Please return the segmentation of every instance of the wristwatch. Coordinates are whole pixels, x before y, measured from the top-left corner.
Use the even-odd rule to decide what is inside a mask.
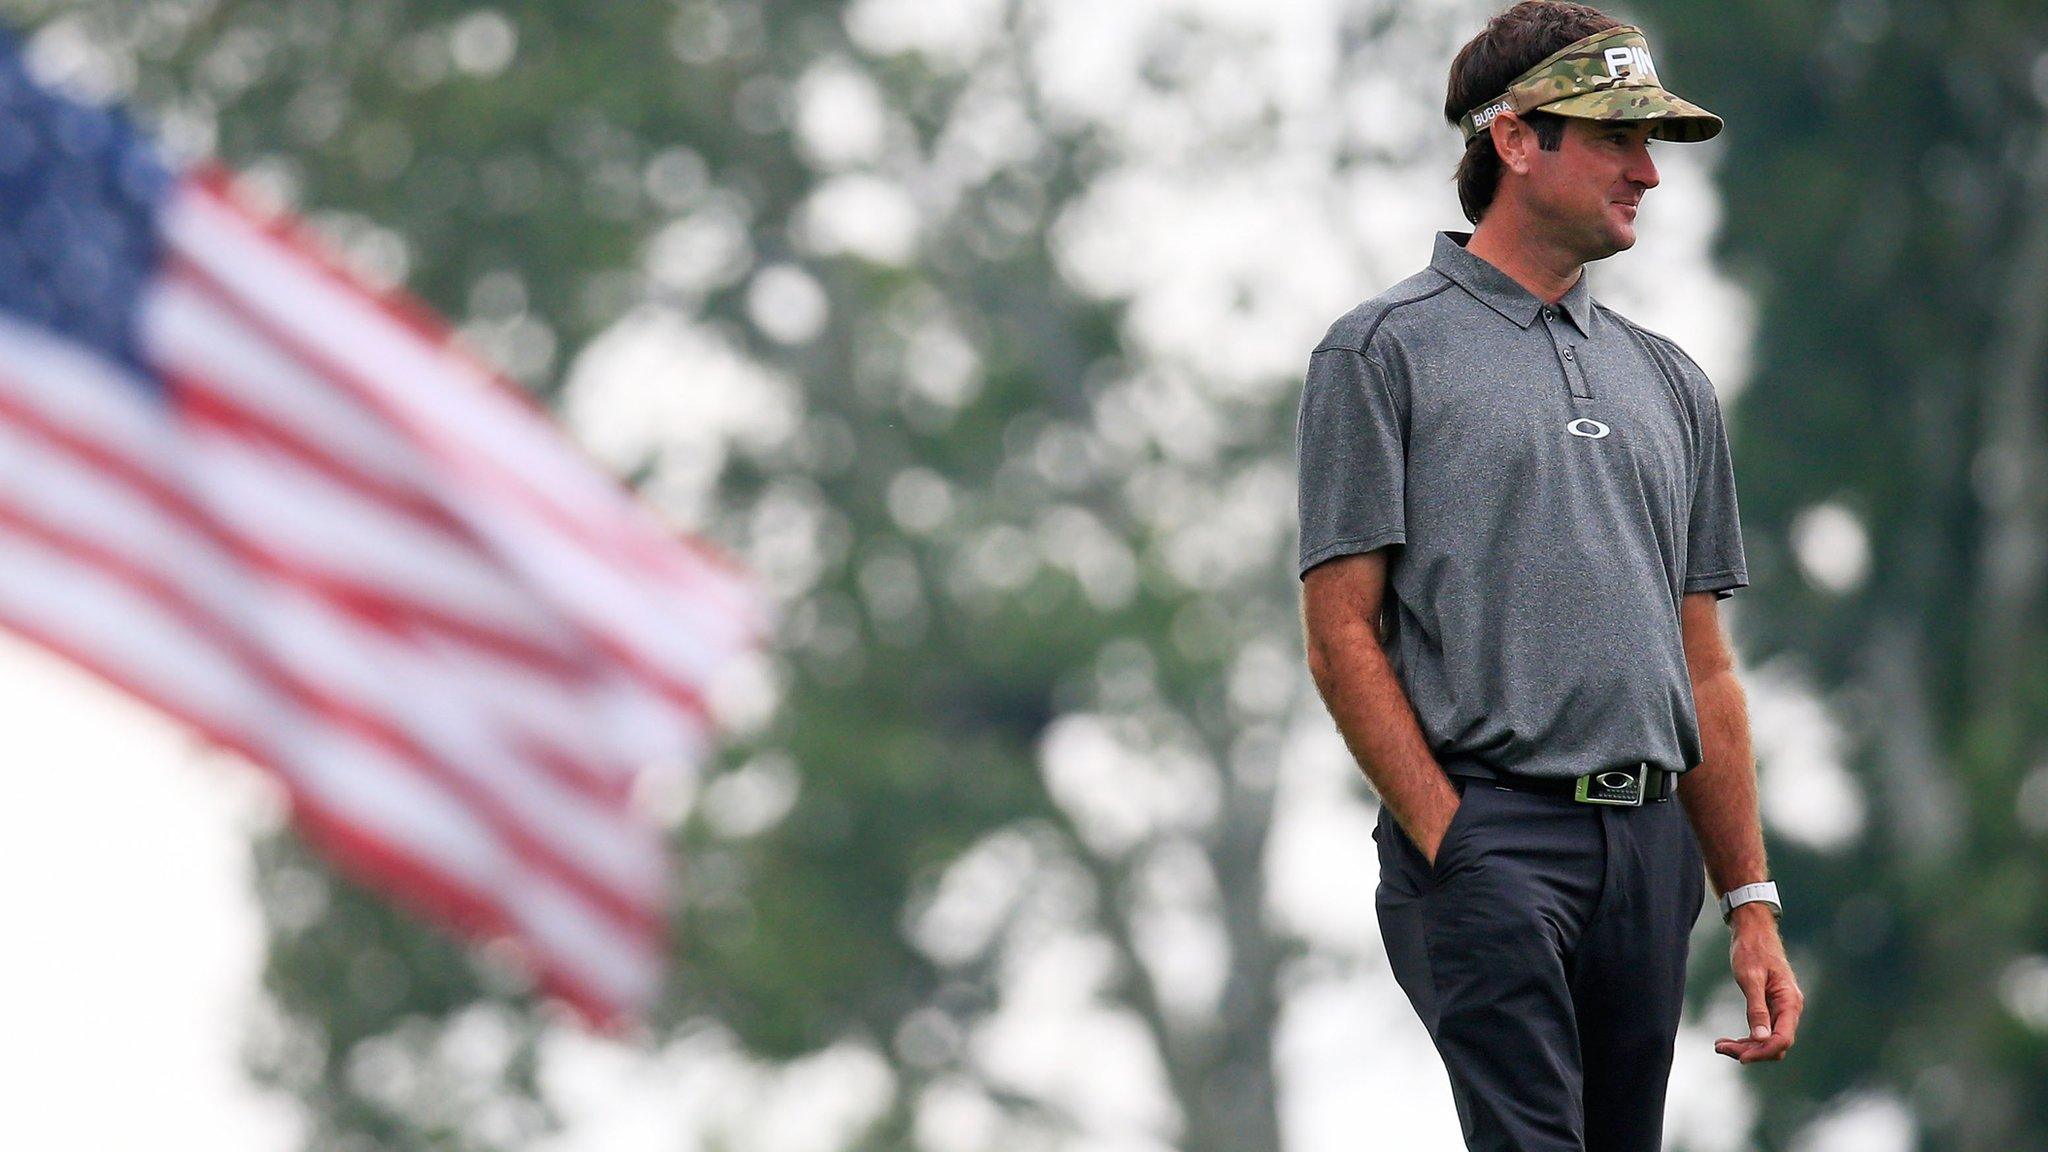
[[[1719,906],[1725,922],[1731,921],[1734,909],[1742,905],[1753,902],[1764,902],[1770,904],[1774,918],[1782,918],[1782,905],[1775,882],[1767,881],[1735,887],[1719,898]]]

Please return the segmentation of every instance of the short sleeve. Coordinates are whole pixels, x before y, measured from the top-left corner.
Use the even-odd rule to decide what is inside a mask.
[[[1402,420],[1380,370],[1365,354],[1349,348],[1318,349],[1311,357],[1297,423],[1298,493],[1300,526],[1299,575],[1339,555],[1362,553],[1405,540],[1405,438]]]
[[[1731,455],[1719,403],[1711,384],[1700,374],[1694,376],[1695,409],[1698,413],[1698,463],[1688,524],[1684,593],[1714,591],[1721,599],[1748,583]]]

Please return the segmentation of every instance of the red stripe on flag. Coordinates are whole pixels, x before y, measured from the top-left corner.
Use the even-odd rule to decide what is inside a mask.
[[[141,493],[168,517],[196,531],[246,565],[284,582],[308,589],[367,624],[399,637],[423,627],[502,659],[516,661],[542,673],[572,680],[586,675],[587,663],[571,651],[553,650],[476,621],[459,618],[423,603],[405,600],[337,574],[312,568],[275,552],[255,540],[226,527],[184,493],[173,488],[117,450],[90,440],[48,419],[33,408],[0,391],[0,417],[83,460]]]
[[[173,405],[184,421],[211,427],[290,456],[293,461],[357,492],[396,514],[480,552],[474,534],[423,490],[376,477],[257,412],[242,407],[197,376],[166,372],[162,374],[172,387]]]
[[[195,268],[213,283],[221,301],[232,301],[271,338],[282,337],[309,366],[345,386],[481,493],[534,519],[521,530],[555,533],[605,566],[627,558],[614,550],[617,545],[644,559],[660,558],[655,570],[684,595],[672,604],[716,604],[715,615],[693,608],[690,629],[728,638],[743,649],[760,645],[763,626],[763,601],[732,577],[729,565],[705,565],[687,548],[673,547],[668,533],[529,409],[532,401],[499,377],[467,371],[443,339],[427,340],[388,314],[382,303],[335,266],[295,229],[254,218],[232,198],[209,196],[201,187],[183,207],[174,207],[169,235],[182,280]],[[476,407],[477,434],[469,437],[441,401],[395,404],[390,380],[375,382],[332,336],[297,329],[303,315],[345,303],[361,307],[345,321],[379,328],[361,335],[377,356],[398,358],[384,370],[418,375],[416,396],[444,396],[448,403]],[[589,496],[580,511],[572,511],[534,478]],[[506,450],[532,451],[535,459],[522,464],[501,458]],[[295,278],[305,298],[285,308]],[[238,259],[264,264],[240,272]],[[520,402],[505,406],[507,394]]]
[[[315,797],[276,763],[259,741],[190,711],[155,688],[119,671],[107,657],[74,645],[0,599],[0,623],[129,695],[192,726],[213,743],[272,773],[284,786],[291,799],[294,822],[332,852],[329,858],[346,872],[377,887],[458,934],[476,940],[511,938],[527,941],[527,952],[535,958],[541,989],[568,1002],[590,1025],[612,1029],[647,1006],[614,1001],[593,990],[588,982],[563,968],[563,962],[532,942],[515,917],[494,900],[414,853],[373,835],[358,822],[325,812]]]
[[[174,255],[170,258],[176,277],[204,291],[214,303],[228,311],[277,349],[315,376],[345,391],[352,401],[368,409],[395,428],[413,431],[400,413],[394,413],[375,390],[363,385],[346,365],[337,364],[267,318],[189,257]],[[710,712],[699,687],[653,664],[642,654],[606,633],[566,618],[562,621],[586,633],[587,640],[670,702],[707,719]],[[448,462],[448,457],[429,446],[421,447],[434,458]],[[687,599],[689,589],[677,589],[674,595]],[[510,490],[500,488],[496,495],[513,495]],[[701,583],[701,577],[692,576],[692,582]]]
[[[619,1024],[646,1009],[660,978],[665,906],[660,834],[629,803],[635,762],[704,735],[708,678],[764,638],[765,604],[728,557],[669,530],[557,431],[531,395],[473,357],[442,321],[406,294],[370,291],[296,221],[252,211],[222,169],[210,169],[172,193],[156,213],[165,255],[133,316],[145,365],[115,364],[104,350],[19,319],[0,321],[0,462],[22,487],[0,493],[0,621],[271,770],[285,783],[300,830],[342,870],[473,939],[511,939],[533,957],[539,985],[597,1024]],[[164,385],[163,403],[148,395],[138,370]]]
[[[373,289],[335,257],[327,244],[290,214],[265,211],[244,194],[237,179],[222,166],[210,164],[198,168],[190,177],[193,186],[292,257],[305,271],[376,308],[389,321],[438,353],[458,358],[493,389],[537,421],[552,425],[552,420],[529,393],[472,352],[436,312],[401,288]],[[548,518],[555,528],[583,540],[597,551],[630,561],[651,573],[684,580],[702,580],[703,574],[678,561],[672,545],[739,584],[746,582],[745,568],[728,554],[699,539],[659,528],[644,512],[627,504],[620,509],[633,515],[635,529],[653,529],[654,540],[634,532],[594,532],[584,520],[515,481],[498,489]],[[594,474],[604,471],[595,461],[587,461]]]
[[[357,823],[325,811],[307,795],[292,793],[292,818],[301,835],[345,875],[372,890],[388,894],[414,914],[478,942],[521,941],[524,935],[503,911],[458,882],[445,877],[401,847],[370,834]],[[538,990],[569,1005],[589,1028],[607,1033],[621,1035],[648,1006],[641,1004],[623,1004],[602,995],[570,971],[549,962],[545,954],[523,945],[520,952],[540,960],[532,974]]]
[[[239,406],[195,376],[173,376],[178,405],[189,420],[282,452],[294,460],[389,507],[396,514],[408,516],[425,526],[443,532],[487,560],[486,547],[467,525],[457,520],[423,491],[403,488],[366,473],[273,420]],[[680,702],[701,719],[706,713],[701,698],[692,697]],[[587,634],[581,638],[611,655],[602,637]],[[564,625],[579,633],[584,629],[566,620]],[[560,756],[574,758],[567,750],[557,750]]]
[[[273,420],[238,406],[204,381],[192,376],[173,376],[180,410],[188,420],[275,449],[342,484],[354,487],[400,514],[410,516],[429,527],[441,530],[480,551],[482,547],[468,527],[452,517],[425,493],[373,477]],[[629,786],[620,775],[600,773],[584,763],[575,751],[556,745],[530,730],[522,735],[534,760],[560,782],[600,800],[623,801]]]
[[[556,879],[626,931],[650,943],[659,943],[664,933],[662,910],[617,890],[539,837],[507,802],[406,734],[402,725],[376,715],[369,707],[341,698],[303,678],[274,659],[230,621],[221,618],[158,572],[0,503],[0,524],[124,583],[213,642],[219,649],[299,709],[388,753],[461,800],[521,860]],[[516,766],[502,765],[499,772],[520,772]]]

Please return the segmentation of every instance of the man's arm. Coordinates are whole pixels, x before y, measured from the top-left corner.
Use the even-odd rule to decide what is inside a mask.
[[[1714,592],[1686,594],[1681,606],[1682,636],[1701,734],[1702,762],[1683,777],[1678,794],[1696,833],[1714,892],[1718,895],[1738,886],[1768,880],[1745,698],[1737,678],[1733,656],[1719,617]],[[1749,1037],[1717,1040],[1715,1051],[1745,1063],[1782,1059],[1794,1040],[1804,1001],[1787,958],[1772,910],[1761,902],[1739,906],[1733,914],[1731,964],[1748,1004]]]
[[[1309,570],[1304,580],[1304,622],[1308,663],[1317,686],[1350,751],[1390,811],[1431,864],[1461,799],[1429,750],[1410,701],[1395,676],[1380,638],[1379,623],[1387,573],[1386,549],[1336,558]]]

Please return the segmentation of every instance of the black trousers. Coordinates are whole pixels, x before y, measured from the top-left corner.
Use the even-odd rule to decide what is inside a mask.
[[[1702,908],[1706,881],[1697,843],[1677,799],[1631,808],[1585,805],[1565,797],[1507,790],[1489,781],[1456,778],[1464,797],[1432,867],[1383,806],[1375,833],[1381,869],[1376,908],[1391,967],[1446,1064],[1466,1144],[1472,1152],[1659,1152],[1673,1045],[1682,1004],[1689,934]]]

